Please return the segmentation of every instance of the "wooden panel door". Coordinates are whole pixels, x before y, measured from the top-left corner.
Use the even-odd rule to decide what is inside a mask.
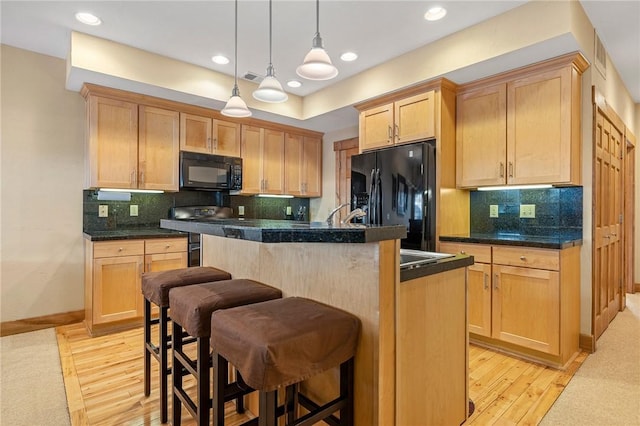
[[[394,107],[393,102],[379,107],[360,112],[359,122],[360,126],[359,132],[360,138],[360,149],[365,150],[394,145],[394,120],[393,116],[394,112]]]
[[[479,263],[475,263],[467,268],[468,298],[468,312],[469,332],[484,336],[491,337],[491,307],[492,303],[491,264]]]
[[[180,149],[186,151],[205,153],[211,153],[212,149],[212,118],[185,113],[180,113]]]
[[[397,138],[395,143],[410,143],[431,138],[435,138],[435,91],[431,91],[394,102],[394,108],[395,134]]]
[[[138,148],[139,170],[138,187],[142,189],[174,191],[178,191],[179,184],[178,179],[179,139],[179,112],[141,105],[139,111],[139,139]]]
[[[351,202],[351,157],[359,153],[359,138],[353,138],[334,142],[335,162],[335,168],[336,196],[335,205],[340,205],[347,202]],[[346,217],[346,213],[339,211],[337,220],[341,220]]]
[[[595,122],[594,163],[594,209],[593,286],[594,290],[593,299],[593,308],[594,336],[598,338],[621,308],[622,276],[622,245],[621,241],[622,187],[622,134],[598,109]]]
[[[95,259],[93,267],[94,300],[93,313],[93,324],[99,324],[140,317],[142,316],[141,275],[143,271],[143,255],[125,256],[102,258]]]
[[[262,145],[264,137],[264,129],[252,126],[242,125],[241,148],[241,156],[243,160],[243,183],[242,194],[257,194],[261,192],[263,187],[262,168]]]
[[[291,195],[298,196],[303,195],[303,175],[302,162],[304,137],[301,135],[287,133],[285,136],[285,145],[284,150],[285,154],[284,185],[284,193]]]
[[[462,94],[457,97],[456,138],[456,183],[458,187],[472,187],[496,185],[505,185],[506,178],[506,84],[501,84]]]
[[[216,119],[217,120],[213,120],[213,147],[212,151],[214,154],[227,156],[240,157],[241,145],[241,128],[240,124]]]
[[[322,139],[314,137],[304,137],[303,143],[302,160],[303,190],[303,195],[306,197],[320,197],[322,194]]]
[[[87,104],[88,112],[88,149],[86,178],[85,187],[90,188],[137,188],[138,146],[138,105],[133,103],[95,96],[90,96]]]
[[[507,184],[517,184],[569,183],[571,179],[572,98],[571,93],[572,88],[571,67],[564,68],[509,82],[507,88]]]
[[[262,153],[263,169],[263,177],[264,183],[262,192],[268,194],[284,194],[284,132],[266,129],[264,131],[264,139]]]
[[[554,355],[559,355],[560,341],[559,333],[560,327],[560,301],[559,272],[536,269],[498,265],[493,264],[493,280],[492,301],[493,305],[492,320],[492,337],[507,342]]]

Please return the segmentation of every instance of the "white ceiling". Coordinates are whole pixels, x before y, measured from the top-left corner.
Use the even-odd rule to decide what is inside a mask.
[[[1,43],[61,58],[68,56],[71,30],[111,40],[231,75],[234,71],[234,2],[230,0],[179,1],[11,1],[1,0]],[[326,48],[339,71],[338,78],[325,82],[304,81],[299,89],[285,88],[289,93],[304,96],[412,50],[525,3],[525,1],[443,1],[321,0],[320,5],[320,31]],[[634,100],[640,104],[640,1],[580,0]],[[295,70],[309,49],[315,32],[315,0],[273,0],[273,62],[278,79],[282,82],[296,78]],[[264,75],[268,61],[268,2],[264,0],[240,0],[238,16],[238,71],[241,76],[248,71]],[[104,23],[96,28],[82,24],[73,19],[77,11],[89,11],[99,16]],[[423,19],[424,11],[436,4],[445,5],[448,15],[439,22],[429,22]],[[342,62],[338,56],[349,49],[359,55],[358,60],[350,63]],[[232,59],[228,65],[215,65],[210,58],[216,54],[224,54]]]

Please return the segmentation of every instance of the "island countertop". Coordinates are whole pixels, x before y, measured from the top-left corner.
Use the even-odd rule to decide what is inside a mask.
[[[161,228],[187,232],[205,234],[214,236],[232,238],[265,243],[299,243],[303,242],[316,243],[366,243],[405,238],[407,233],[404,225],[382,226],[349,224],[330,226],[323,222],[305,222],[282,220],[252,219],[226,219],[204,220],[162,219],[160,223]]]

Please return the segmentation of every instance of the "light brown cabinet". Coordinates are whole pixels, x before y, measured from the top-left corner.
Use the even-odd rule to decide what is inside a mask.
[[[242,132],[241,153],[243,161],[243,194],[284,194],[284,132],[247,125],[242,125]]]
[[[290,195],[301,197],[318,197],[322,195],[322,142],[321,138],[311,137],[288,133],[285,136],[285,148],[284,146],[285,160],[284,193]]]
[[[180,113],[180,149],[186,151],[196,152],[229,156],[240,157],[241,145],[241,125],[237,123],[216,119],[209,117],[186,113]]]
[[[187,238],[168,238],[166,239],[98,241],[85,240],[85,322],[91,335],[97,335],[139,325],[143,314],[143,301],[141,291],[141,276],[143,272],[173,269],[187,267]]]
[[[359,119],[360,147],[362,151],[400,144],[415,142],[435,137],[436,132],[435,125],[435,91],[431,90],[427,92],[394,101],[390,103],[361,111]]]
[[[178,191],[178,135],[179,124],[177,112],[113,99],[105,97],[90,95],[87,100],[88,130],[85,182],[85,188],[151,189],[173,191]]]
[[[472,339],[535,358],[555,366],[564,366],[579,350],[579,289],[580,281],[579,246],[562,250],[461,243],[441,242],[440,250],[449,253],[462,253],[473,255],[476,263],[468,269],[469,299],[469,330]]]
[[[580,108],[581,82],[580,75],[586,66],[582,56],[570,55],[538,65],[530,70],[506,75],[502,78],[491,77],[486,84],[476,82],[461,89],[457,98],[456,139],[457,184],[460,189],[496,185],[554,184],[581,184]]]

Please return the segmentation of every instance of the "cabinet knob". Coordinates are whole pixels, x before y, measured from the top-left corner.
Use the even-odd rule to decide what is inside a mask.
[[[123,249],[124,248],[120,247],[118,249],[119,252],[123,251]]]
[[[167,247],[167,249],[171,247],[170,243],[169,245],[168,243],[165,247],[166,249]]]
[[[526,261],[526,258],[523,254],[521,257],[520,255],[520,260],[525,261]]]
[[[460,254],[466,255],[465,254],[467,253],[463,250],[460,250]]]

